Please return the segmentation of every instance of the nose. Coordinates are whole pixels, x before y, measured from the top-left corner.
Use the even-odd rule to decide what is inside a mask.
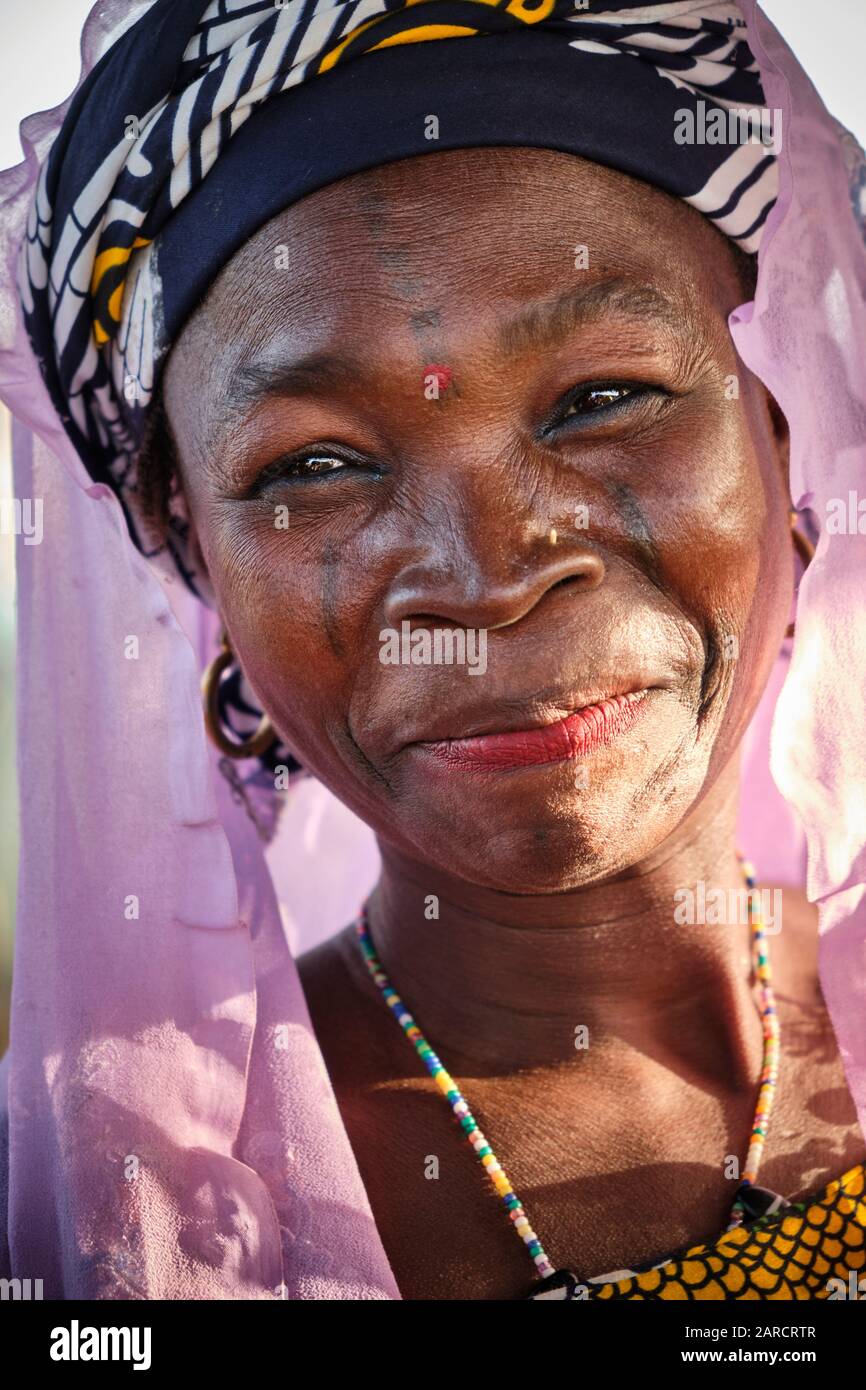
[[[553,590],[568,587],[576,591],[596,589],[604,580],[605,566],[600,554],[579,535],[565,517],[562,529],[530,519],[483,533],[468,525],[456,526],[452,515],[449,520],[447,545],[430,543],[421,557],[417,554],[395,575],[385,601],[385,620],[391,628],[406,620],[419,626],[441,623],[463,628],[495,629],[521,621]]]

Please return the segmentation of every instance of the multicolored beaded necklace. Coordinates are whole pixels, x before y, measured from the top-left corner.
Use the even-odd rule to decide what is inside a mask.
[[[360,947],[373,981],[379,986],[385,1001],[451,1107],[455,1117],[479,1159],[535,1265],[540,1280],[556,1279],[570,1272],[555,1270],[504,1170],[470,1110],[467,1101],[414,1020],[384,970],[373,946],[365,907],[355,923]],[[772,989],[768,944],[755,902],[756,882],[753,865],[737,854],[748,891],[748,914],[751,927],[753,981],[758,987],[764,1042],[759,1094],[743,1173],[734,1199],[726,1231],[735,1228],[773,1203],[753,1203],[751,1197],[764,1191],[755,1186],[777,1082],[780,1050],[778,1018]],[[765,1197],[782,1201],[776,1194],[767,1192]]]

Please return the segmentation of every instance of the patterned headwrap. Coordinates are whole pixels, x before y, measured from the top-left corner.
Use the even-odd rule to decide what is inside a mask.
[[[578,154],[644,180],[692,204],[746,252],[754,252],[777,191],[778,129],[773,129],[739,7],[727,0],[647,4],[632,0],[297,0],[158,0],[105,54],[78,90],[42,174],[22,252],[19,278],[27,329],[57,412],[92,477],[113,486],[122,501],[133,538],[147,555],[166,551],[194,592],[210,597],[188,554],[182,496],[174,493],[168,542],[149,538],[137,500],[136,458],[162,363],[173,340],[223,265],[258,228],[292,202],[343,176],[390,161],[446,149],[500,145],[545,147]],[[495,39],[495,43],[444,43],[458,38]]]

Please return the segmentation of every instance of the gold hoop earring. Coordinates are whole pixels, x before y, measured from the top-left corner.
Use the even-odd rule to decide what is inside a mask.
[[[236,660],[227,635],[224,629],[221,635],[221,650],[209,664],[202,677],[201,685],[206,729],[212,741],[219,750],[228,757],[239,760],[260,756],[275,740],[277,736],[269,717],[264,714],[254,734],[247,739],[238,741],[227,735],[220,721],[219,702],[219,689],[222,673]]]
[[[805,569],[810,564],[815,552],[815,546],[810,539],[795,529],[798,513],[792,509],[789,513],[791,528],[791,534],[795,549]],[[786,630],[786,638],[793,638],[795,631],[795,623],[792,621]]]

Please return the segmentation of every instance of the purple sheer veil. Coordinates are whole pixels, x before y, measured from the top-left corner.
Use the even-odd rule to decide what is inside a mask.
[[[777,700],[770,741],[770,768],[778,789],[799,815],[807,847],[806,896],[819,905],[819,976],[861,1127],[866,1132],[866,726],[863,711],[866,675],[866,526],[858,511],[852,527],[850,503],[861,495],[866,459],[863,364],[866,359],[866,203],[866,160],[855,139],[831,116],[792,53],[753,0],[743,6],[769,107],[780,109],[788,136],[783,141],[780,197],[769,218],[755,301],[731,314],[731,330],[738,352],[779,401],[791,430],[791,496],[796,508],[807,508],[819,525],[817,550],[800,583],[791,669]],[[829,526],[843,505],[848,524]],[[752,791],[746,778],[742,803],[748,807]],[[771,808],[752,803],[755,817]]]
[[[194,601],[175,576],[149,566],[131,544],[114,493],[89,481],[46,397],[14,305],[14,253],[38,166],[63,115],[62,109],[24,122],[28,161],[2,177],[2,323],[0,391],[14,413],[15,496],[43,499],[44,541],[18,550],[19,775],[22,843],[12,1010],[13,1042],[3,1064],[8,1121],[6,1274],[42,1279],[45,1298],[399,1298],[312,1029],[257,832],[216,769],[202,724],[199,679],[204,654],[213,652],[214,615]],[[99,4],[90,15],[83,42],[85,67],[91,66],[117,21],[129,22],[128,6]]]
[[[18,549],[18,712],[22,846],[10,1049],[0,1068],[6,1132],[0,1144],[0,1199],[6,1208],[6,1245],[0,1244],[0,1275],[42,1279],[46,1298],[399,1298],[312,1029],[287,938],[298,946],[345,923],[376,873],[373,836],[314,782],[294,793],[267,851],[216,767],[201,720],[198,677],[213,648],[214,619],[169,572],[147,563],[130,542],[115,494],[90,483],[48,400],[22,329],[13,266],[38,168],[62,120],[63,107],[24,122],[25,163],[0,175],[0,394],[14,412],[15,495],[43,499],[44,540]],[[821,979],[860,1119],[866,1130],[866,742],[862,714],[866,653],[860,622],[866,590],[865,537],[830,533],[822,523],[818,550],[800,585],[793,653],[786,643],[744,744],[741,841],[765,882],[800,883],[820,906]],[[792,430],[792,500],[822,521],[830,499],[847,498],[862,476],[864,392],[856,366],[866,359],[865,256],[859,205],[863,155],[826,111],[792,54],[751,0],[743,4],[770,106],[783,111],[782,192],[762,248],[756,299],[730,318],[737,350],[780,400]],[[102,0],[88,19],[83,41],[84,68],[147,6]]]

